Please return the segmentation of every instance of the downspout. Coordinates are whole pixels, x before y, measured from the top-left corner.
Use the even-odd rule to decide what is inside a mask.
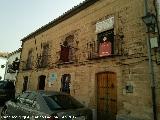
[[[148,4],[147,0],[144,0],[144,16],[146,16],[148,11]]]
[[[151,27],[147,26],[147,44],[148,52],[149,66],[149,70],[150,72],[149,76],[150,74],[151,84],[151,88],[152,100],[153,114],[154,120],[157,120],[157,113],[156,98],[155,83],[154,71],[153,66],[152,55],[151,50],[150,35],[150,28]],[[144,11],[145,17],[147,15],[148,11],[148,4],[147,0],[144,0]]]

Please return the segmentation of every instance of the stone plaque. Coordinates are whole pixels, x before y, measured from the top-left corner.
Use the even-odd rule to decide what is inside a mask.
[[[99,22],[96,23],[96,33],[98,33],[108,30],[112,29],[114,24],[114,17],[111,17],[103,21]]]

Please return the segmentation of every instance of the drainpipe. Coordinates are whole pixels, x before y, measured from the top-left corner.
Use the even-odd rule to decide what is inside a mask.
[[[156,107],[157,109],[156,102],[156,94],[155,85],[156,87],[155,83],[155,79],[154,75],[153,64],[151,52],[151,46],[150,39],[150,35],[149,31],[150,29],[151,28],[147,27],[147,35],[148,33],[147,42],[148,52],[149,66],[150,73],[151,85],[152,98],[152,102],[153,110],[154,120],[157,120],[157,112]]]
[[[144,15],[147,15],[148,9],[148,5],[147,0],[144,0]]]
[[[152,100],[153,114],[154,120],[157,120],[157,110],[156,101],[156,97],[155,82],[154,71],[153,66],[152,55],[151,50],[150,35],[150,28],[151,27],[147,26],[147,43],[148,53],[149,65],[150,75],[149,73],[151,81],[151,86]],[[145,11],[144,12],[146,17],[148,10],[148,4],[147,0],[144,0],[144,7]]]

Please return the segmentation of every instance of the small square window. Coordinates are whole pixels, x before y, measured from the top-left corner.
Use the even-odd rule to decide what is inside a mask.
[[[126,85],[126,93],[133,93],[133,85]]]

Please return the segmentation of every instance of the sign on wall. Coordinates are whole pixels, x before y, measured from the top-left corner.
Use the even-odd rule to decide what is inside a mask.
[[[57,78],[57,74],[55,73],[51,73],[50,76],[49,81],[51,82],[56,80]]]
[[[150,39],[151,47],[151,48],[155,48],[158,47],[158,38],[156,37],[154,37]]]
[[[111,17],[103,21],[99,22],[96,23],[96,33],[98,33],[108,30],[112,29],[114,26],[114,17]]]

